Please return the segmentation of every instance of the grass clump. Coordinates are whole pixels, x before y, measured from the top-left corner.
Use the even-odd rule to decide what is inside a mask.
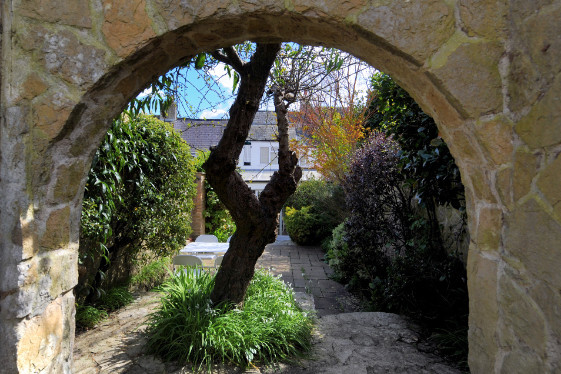
[[[111,312],[119,309],[131,303],[134,299],[134,298],[128,288],[123,286],[124,287],[114,287],[104,293],[95,305],[100,309],[106,310],[107,312]]]
[[[210,372],[213,363],[231,363],[244,368],[257,362],[266,364],[302,355],[308,351],[311,345],[312,317],[300,309],[294,301],[292,290],[277,277],[263,271],[257,271],[249,286],[246,296],[243,309],[233,309],[224,305],[213,308],[209,297],[214,284],[214,277],[204,272],[180,272],[161,287],[163,295],[159,308],[150,315],[148,323],[148,350],[166,360],[174,360],[184,363],[191,363],[196,370],[206,369]]]
[[[99,309],[93,306],[87,305],[77,305],[76,310],[76,314],[75,318],[77,326],[83,328],[87,329],[95,327],[99,323],[107,318],[108,318],[108,314],[105,310]]]
[[[131,278],[129,284],[136,289],[148,291],[163,283],[168,276],[171,265],[171,257],[163,257],[149,263],[141,268],[139,272]]]
[[[75,321],[78,328],[88,329],[93,328],[99,323],[108,318],[108,313],[115,311],[131,303],[135,299],[126,287],[115,287],[105,292],[95,304],[91,305],[81,305],[77,304]]]

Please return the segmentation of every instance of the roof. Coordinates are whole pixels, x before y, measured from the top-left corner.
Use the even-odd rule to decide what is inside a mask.
[[[174,127],[181,135],[184,140],[190,145],[192,154],[199,150],[207,150],[212,146],[216,146],[219,142],[222,136],[228,120],[226,119],[207,120],[179,118],[174,121],[167,120],[173,123]],[[256,114],[248,135],[248,141],[277,141],[278,131],[276,123],[276,113],[269,111],[258,111]],[[295,138],[296,134],[295,129],[289,128],[289,138]]]
[[[206,151],[212,146],[216,146],[222,137],[227,122],[223,120],[212,120],[178,119],[172,123],[174,127],[180,134],[182,138],[188,143],[191,148],[191,153],[194,154],[198,151]]]

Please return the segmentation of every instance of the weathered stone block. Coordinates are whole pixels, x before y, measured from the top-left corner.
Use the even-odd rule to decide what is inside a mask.
[[[503,116],[499,116],[490,121],[482,121],[477,123],[475,127],[476,135],[484,149],[494,163],[498,165],[504,164],[508,162],[512,159],[513,145],[513,134],[514,136],[513,126],[511,122]]]
[[[41,249],[50,250],[62,248],[68,244],[70,235],[69,233],[70,229],[70,207],[68,206],[54,211],[50,213],[46,221],[46,229],[40,239],[39,246]]]
[[[420,66],[447,41],[454,33],[455,23],[453,11],[445,2],[432,0],[424,1],[415,0],[407,2],[399,1],[385,1],[380,4],[368,8],[357,17],[357,24],[365,29],[370,30],[389,44],[396,47],[404,53],[412,57]]]
[[[147,42],[146,41],[156,35],[152,27],[152,22],[147,13],[145,0],[132,0],[125,2],[117,0],[103,0],[103,8],[105,20],[102,29],[105,39],[110,47],[116,52],[119,57],[126,57]]]
[[[552,218],[534,199],[530,199],[511,213],[505,216],[505,222],[506,228],[503,239],[506,252],[520,260],[524,265],[526,269],[534,278],[545,282],[561,289],[561,274],[559,270],[561,265],[561,253],[560,249],[561,237],[561,225]]]
[[[80,0],[26,0],[19,3],[20,8],[19,11],[23,16],[55,23],[59,23],[67,25],[88,28],[92,26],[89,6],[89,2]]]
[[[461,20],[466,33],[471,37],[477,36],[487,38],[493,40],[506,37],[508,19],[506,10],[507,6],[506,1],[494,0],[489,1],[471,0],[460,0],[458,4]]]
[[[42,78],[36,73],[31,73],[24,82],[22,86],[22,98],[30,100],[41,94],[47,90],[47,86]]]
[[[502,224],[502,219],[503,213],[501,209],[484,207],[479,210],[477,232],[475,239],[479,250],[486,251],[498,251],[500,243]]]
[[[558,37],[559,23],[558,21],[561,17],[561,9],[558,5],[557,7],[542,7],[536,12],[526,18],[519,26],[519,40],[525,44],[532,63],[540,67],[540,73],[547,78],[552,78],[561,72],[561,67],[559,63],[561,59],[561,38]]]
[[[65,369],[70,370],[70,361],[71,351],[69,351],[69,344],[70,338],[66,335],[73,330],[70,325],[73,325],[72,319],[74,307],[71,303],[73,297],[70,292],[70,295],[61,296],[48,305],[42,314],[24,321],[20,329],[22,335],[18,343],[17,348],[18,353],[17,362],[18,369],[21,373],[60,372]]]
[[[516,201],[529,193],[532,185],[532,181],[536,174],[539,167],[539,158],[537,154],[525,152],[524,150],[517,150],[514,156],[513,181],[513,186],[514,200]]]
[[[431,71],[435,77],[452,96],[448,98],[453,102],[461,98],[461,106],[469,117],[478,118],[482,115],[502,112],[503,99],[502,94],[502,84],[498,67],[499,61],[504,51],[504,46],[498,42],[481,42],[479,43],[464,43],[451,52],[443,66]]]
[[[486,168],[481,165],[474,166],[476,165],[467,164],[463,170],[467,171],[467,174],[473,188],[474,197],[484,202],[493,204],[497,202],[496,198],[491,188],[491,179],[492,175]]]
[[[53,193],[54,200],[58,202],[73,200],[78,192],[78,188],[81,186],[82,180],[87,174],[89,169],[83,162],[78,161],[70,165],[62,165],[57,171],[57,181]]]
[[[527,349],[518,349],[509,353],[504,358],[500,370],[500,374],[523,373],[546,373],[543,363],[539,357]]]
[[[524,287],[518,284],[511,278],[504,273],[500,276],[498,293],[499,297],[499,304],[503,312],[502,316],[503,320],[501,325],[500,338],[500,343],[507,351],[515,349],[522,343],[528,347],[532,347],[532,351],[543,357],[546,345],[546,335],[545,320],[541,311],[537,304],[533,301]]]
[[[509,167],[498,170],[496,174],[495,185],[502,203],[507,207],[511,207],[513,203],[512,188],[513,174],[512,167]]]
[[[554,211],[561,221],[561,154],[557,154],[554,159],[539,175],[537,182],[537,186],[544,195],[547,200],[553,207]]]
[[[468,254],[468,262],[467,266],[469,297],[469,364],[470,368],[473,373],[489,373],[493,372],[494,362],[494,358],[497,352],[497,334],[496,329],[499,311],[497,300],[497,278],[498,266],[497,261],[485,257],[472,246]]]
[[[561,143],[561,117],[556,112],[551,110],[551,108],[557,108],[561,107],[561,97],[558,92],[561,92],[561,76],[559,76],[551,87],[538,103],[534,105],[529,113],[523,119],[519,121],[515,127],[516,132],[529,147],[536,148],[547,147]]]

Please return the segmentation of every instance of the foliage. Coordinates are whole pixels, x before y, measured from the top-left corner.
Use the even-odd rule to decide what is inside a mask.
[[[235,223],[229,212],[222,202],[221,202],[210,184],[205,180],[204,186],[205,190],[205,208],[204,212],[205,222],[205,231],[216,236],[220,242],[226,242],[229,237],[232,236],[236,229]],[[199,151],[195,159],[195,166],[198,172],[204,172],[203,165],[209,157],[210,151]]]
[[[149,290],[163,283],[168,275],[171,264],[171,257],[162,257],[164,258],[157,259],[141,267],[138,273],[131,278],[129,285],[136,289]]]
[[[334,269],[339,269],[342,261],[349,261],[343,258],[349,253],[348,245],[345,236],[345,223],[343,222],[332,231],[332,235],[329,239],[324,242],[324,249],[326,252],[326,258],[330,267]],[[335,272],[334,274],[336,279],[340,280],[340,272]]]
[[[331,235],[331,231],[340,223],[342,222],[346,214],[344,203],[344,197],[342,187],[322,180],[311,179],[300,183],[295,193],[289,198],[285,204],[285,220],[288,233],[293,241],[299,244],[305,245],[320,244],[323,240]]]
[[[315,169],[328,181],[339,183],[343,181],[351,159],[367,132],[363,125],[369,116],[368,106],[364,105],[359,97],[360,92],[356,87],[359,75],[354,73],[353,75],[341,77],[338,82],[332,90],[317,92],[312,96],[304,98],[299,110],[291,114],[291,123],[302,136],[297,140],[293,141],[292,148],[301,155],[310,159],[313,163]]]
[[[96,308],[96,307],[88,305],[81,305],[77,304],[76,309],[76,314],[75,318],[77,327],[85,328],[87,329],[95,327],[99,323],[108,318],[108,314],[105,310]]]
[[[286,229],[290,236],[291,240],[300,245],[312,245],[321,242],[322,237],[320,230],[324,231],[318,215],[310,213],[311,208],[310,206],[306,206],[299,210],[290,207],[286,207],[285,216]]]
[[[411,245],[410,217],[413,211],[411,200],[411,191],[403,187],[403,178],[399,171],[398,164],[398,147],[396,143],[382,134],[372,134],[361,149],[357,152],[344,185],[347,209],[351,212],[345,223],[348,245],[352,252],[350,260],[354,261],[353,256],[363,257],[360,253],[374,252],[358,264],[358,268],[351,264],[349,269],[343,268],[344,273],[357,271],[358,276],[372,279],[387,266],[384,254],[394,252]],[[344,261],[341,266],[346,266]]]
[[[229,237],[232,236],[236,229],[235,223],[230,213],[218,197],[210,185],[205,180],[205,190],[206,194],[205,203],[206,204],[204,213],[206,232],[214,235],[218,238],[219,242],[226,242]]]
[[[441,206],[449,204],[458,210],[464,206],[464,188],[461,182],[459,171],[446,144],[440,136],[434,120],[426,114],[422,110],[409,94],[395,83],[388,74],[378,73],[372,77],[372,88],[376,94],[370,104],[371,113],[367,122],[367,127],[392,135],[394,140],[400,145],[399,166],[402,172],[407,176],[406,183],[416,192],[418,201],[422,204],[434,201]]]
[[[399,148],[396,142],[382,134],[373,134],[356,155],[345,183],[346,203],[350,213],[343,227],[337,227],[328,246],[328,259],[338,278],[348,283],[350,288],[371,300],[372,307],[377,310],[402,314],[413,317],[433,329],[449,330],[446,321],[464,321],[468,309],[467,298],[466,271],[460,259],[442,250],[432,239],[429,219],[422,207],[414,204],[414,190],[404,183],[404,178],[401,174]],[[459,353],[458,347],[447,347]]]
[[[95,268],[88,268],[89,273],[98,271],[97,286],[101,284],[114,256],[120,251],[126,251],[123,255],[130,259],[146,253],[152,256],[167,256],[184,245],[190,233],[191,212],[195,191],[193,166],[189,148],[179,135],[169,125],[148,116],[131,117],[123,115],[115,120],[95,155],[85,189],[81,222],[80,245],[80,261],[84,262],[88,257],[93,259],[103,257],[101,262],[89,261]]]
[[[257,271],[249,286],[242,309],[232,309],[225,306],[211,307],[210,293],[214,283],[214,278],[206,272],[182,271],[173,277],[161,287],[162,296],[159,308],[149,316],[147,332],[148,336],[147,350],[167,360],[176,360],[182,363],[191,363],[197,371],[205,368],[210,372],[212,363],[232,363],[239,366],[246,367],[257,362],[269,363],[305,353],[310,347],[312,320],[308,315],[300,310],[294,300],[291,289],[277,277],[263,271]]]
[[[104,310],[108,312],[112,312],[121,308],[131,303],[134,299],[127,287],[122,286],[120,287],[114,287],[105,292],[102,296],[96,303],[96,308]]]

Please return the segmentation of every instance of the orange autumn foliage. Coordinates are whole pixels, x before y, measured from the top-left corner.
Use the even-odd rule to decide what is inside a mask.
[[[313,105],[307,104],[301,105],[301,110],[291,114],[291,121],[301,135],[299,140],[295,141],[291,144],[291,149],[295,150],[300,157],[307,157],[317,171],[327,180],[338,183],[342,182],[351,160],[362,139],[367,135],[364,126],[367,114],[367,107],[350,105],[343,107],[328,107],[320,105],[319,100]]]

